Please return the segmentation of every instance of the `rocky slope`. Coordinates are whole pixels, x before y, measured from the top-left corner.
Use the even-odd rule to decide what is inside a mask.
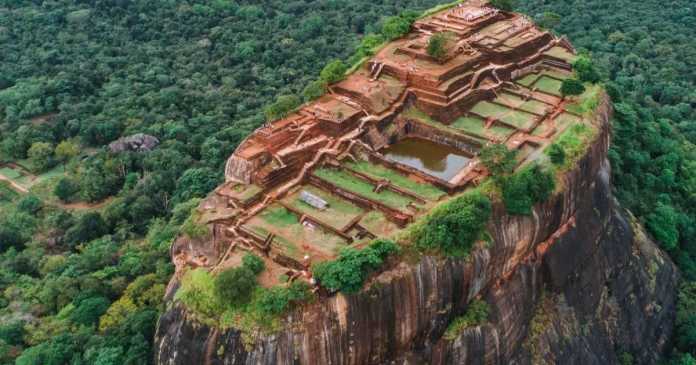
[[[609,143],[609,104],[606,100],[598,109],[596,119],[600,132],[595,142],[573,170],[566,174],[559,193],[536,207],[532,216],[509,216],[502,206],[496,206],[489,227],[494,242],[489,247],[476,250],[468,260],[423,257],[416,263],[403,262],[373,278],[368,288],[355,295],[337,295],[306,307],[290,315],[286,329],[272,336],[259,336],[255,345],[245,347],[237,330],[220,331],[192,321],[181,307],[175,305],[161,317],[156,338],[156,363],[161,364],[376,364],[386,363],[421,364],[509,364],[553,363],[564,364],[613,364],[623,352],[632,354],[635,363],[655,363],[672,333],[678,272],[672,262],[616,202],[611,193],[609,165],[606,156]],[[469,300],[481,296],[491,307],[490,323],[466,330],[453,340],[444,339],[443,334],[451,320],[465,311]]]

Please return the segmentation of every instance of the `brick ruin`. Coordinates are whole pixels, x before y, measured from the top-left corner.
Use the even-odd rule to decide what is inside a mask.
[[[303,106],[285,118],[265,124],[244,140],[229,159],[225,168],[226,181],[198,207],[201,222],[211,228],[213,248],[194,250],[191,242],[177,242],[172,249],[178,269],[186,265],[216,268],[232,266],[244,252],[252,251],[265,258],[269,274],[261,283],[272,284],[281,273],[310,280],[309,264],[334,258],[342,246],[360,247],[376,237],[389,236],[408,225],[443,199],[481,182],[488,173],[475,156],[487,143],[505,143],[508,148],[518,150],[519,165],[538,158],[543,148],[568,126],[583,122],[583,116],[573,112],[558,90],[562,79],[571,76],[575,50],[567,41],[539,28],[522,15],[500,11],[478,1],[469,1],[415,21],[409,34],[384,46],[372,58],[342,81],[329,86],[327,94]],[[435,165],[447,162],[453,156],[464,162],[440,176],[412,161],[418,157],[399,159],[388,150],[402,142],[417,139],[439,151],[441,145],[447,152]],[[446,54],[439,59],[427,53],[428,39],[438,33],[446,33]]]

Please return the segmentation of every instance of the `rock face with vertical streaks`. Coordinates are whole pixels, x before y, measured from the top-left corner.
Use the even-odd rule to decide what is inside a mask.
[[[373,278],[360,293],[352,295],[335,295],[299,309],[288,316],[286,328],[271,336],[260,336],[253,345],[244,345],[240,332],[234,330],[220,331],[196,322],[179,306],[174,306],[160,318],[156,340],[156,363],[161,364],[452,364],[614,364],[623,352],[631,353],[637,363],[656,363],[672,334],[675,311],[675,289],[679,275],[674,265],[612,196],[607,151],[609,143],[609,101],[605,100],[597,109],[596,122],[601,126],[599,135],[582,159],[564,177],[561,191],[542,204],[536,205],[532,216],[508,216],[503,206],[495,206],[489,228],[493,241],[490,247],[476,250],[467,260],[424,256],[416,263],[400,262]],[[465,330],[451,341],[442,336],[452,319],[465,312],[470,301],[478,296],[484,299],[492,309],[488,323]]]

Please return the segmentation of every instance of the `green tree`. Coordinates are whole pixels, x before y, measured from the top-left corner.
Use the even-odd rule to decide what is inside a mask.
[[[327,87],[326,83],[321,80],[314,80],[307,85],[304,89],[302,94],[305,102],[308,102],[317,99],[325,94]]]
[[[597,83],[600,79],[600,75],[591,59],[586,56],[581,56],[573,63],[572,67],[580,81],[584,82]]]
[[[533,204],[545,201],[554,189],[555,185],[554,177],[549,171],[543,170],[537,165],[532,165],[507,178],[504,182],[502,187],[503,199],[507,212],[511,214],[530,215]]]
[[[414,240],[420,249],[442,249],[446,254],[462,256],[466,255],[475,242],[480,239],[486,223],[490,217],[492,210],[490,199],[485,195],[477,191],[466,194],[436,208],[430,214],[421,224],[414,229]]]
[[[221,303],[228,303],[232,305],[241,305],[246,303],[251,299],[251,295],[256,285],[256,277],[254,272],[249,268],[245,266],[229,269],[220,272],[215,278],[214,283],[215,295]]]
[[[343,79],[347,70],[347,66],[340,60],[333,60],[326,65],[320,72],[320,79],[323,83],[327,84],[331,84],[339,81]]]
[[[384,22],[382,28],[382,35],[388,40],[394,40],[401,37],[409,32],[411,25],[412,21],[408,18],[401,16],[393,16],[387,18]]]
[[[64,169],[66,163],[73,158],[78,155],[80,151],[79,146],[75,143],[68,140],[64,140],[57,145],[54,151],[55,158],[64,165]]]
[[[338,259],[331,261],[327,261],[314,265],[312,270],[314,275],[322,286],[333,291],[339,291],[350,293],[359,291],[368,274],[379,267],[385,258],[390,254],[398,251],[398,247],[395,243],[385,240],[379,240],[361,250],[349,247],[341,249]]]
[[[564,79],[562,83],[560,91],[564,97],[581,95],[585,91],[585,87],[581,81],[577,79],[569,78],[571,79]]]
[[[55,186],[53,191],[54,195],[64,202],[69,202],[79,191],[79,185],[74,182],[72,178],[64,177],[59,180]]]
[[[34,168],[38,171],[44,171],[52,165],[53,161],[52,157],[53,155],[53,148],[50,143],[44,142],[36,142],[32,144],[27,153],[30,160]]]
[[[298,107],[301,103],[300,98],[295,95],[280,95],[274,103],[269,105],[265,110],[266,120],[271,121],[282,118],[286,117],[291,111]]]
[[[490,0],[490,5],[501,10],[506,11],[513,11],[515,8],[517,4],[516,5],[516,0]]]
[[[678,215],[676,211],[670,204],[658,203],[653,212],[654,213],[649,214],[646,223],[648,229],[660,243],[663,248],[670,251],[675,249],[678,245],[679,238],[678,219]]]
[[[259,274],[265,269],[265,265],[262,259],[257,256],[253,254],[247,253],[242,258],[242,262],[244,267],[248,268],[250,270],[255,274]]]
[[[549,11],[545,11],[542,15],[540,20],[539,21],[539,25],[544,28],[548,29],[552,29],[556,27],[560,22],[561,20],[561,16],[557,13]]]
[[[447,36],[443,33],[437,33],[433,35],[428,39],[427,49],[427,53],[431,56],[437,59],[443,59],[447,54],[446,44],[447,42]]]

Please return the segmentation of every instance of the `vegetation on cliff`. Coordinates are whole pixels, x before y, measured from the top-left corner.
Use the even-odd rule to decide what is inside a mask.
[[[464,314],[452,320],[449,325],[443,337],[449,340],[453,340],[459,336],[465,329],[472,327],[481,325],[488,321],[490,309],[488,305],[485,301],[478,299],[474,299],[469,304]]]

